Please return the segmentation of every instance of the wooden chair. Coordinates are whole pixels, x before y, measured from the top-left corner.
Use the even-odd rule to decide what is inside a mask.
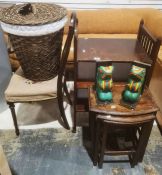
[[[66,79],[65,68],[70,48],[73,36],[74,36],[74,29],[76,20],[75,19],[75,15],[76,14],[72,13],[70,22],[69,27],[69,31],[64,48],[62,52],[59,71],[58,70],[58,75],[54,78],[50,80],[41,82],[35,83],[26,79],[23,75],[22,69],[20,67],[13,75],[8,86],[8,87],[5,92],[5,97],[11,111],[12,116],[13,118],[15,129],[16,134],[19,135],[19,131],[16,117],[15,108],[15,103],[22,103],[36,101],[41,101],[50,99],[57,98],[58,102],[58,104],[61,115],[62,120],[66,129],[70,129],[65,113],[63,105],[63,101],[64,91],[71,105],[71,103],[70,96],[67,89],[66,84]]]
[[[157,58],[161,43],[160,39],[155,38],[144,25],[144,21],[142,19],[139,26],[139,28],[137,37],[138,43],[139,41],[138,45],[140,43],[147,54],[152,61],[152,68],[150,70],[150,80],[149,78],[147,84],[149,87],[149,85],[152,75],[154,68],[155,63]]]

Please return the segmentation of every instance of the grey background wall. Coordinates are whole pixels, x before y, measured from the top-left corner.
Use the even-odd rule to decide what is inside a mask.
[[[0,4],[1,6],[5,6],[9,3],[13,3],[30,2],[43,2],[54,3],[62,5],[69,8],[76,9],[90,9],[107,8],[137,8],[150,7],[160,9],[162,9],[162,1],[160,0],[9,0],[3,1],[5,0],[0,0]]]
[[[5,107],[5,104],[1,104],[4,103],[2,99],[4,98],[4,91],[6,88],[8,84],[11,77],[11,73],[12,74],[10,65],[8,56],[6,44],[5,44],[2,30],[0,27],[0,100],[1,98],[0,103],[0,111],[3,111]]]

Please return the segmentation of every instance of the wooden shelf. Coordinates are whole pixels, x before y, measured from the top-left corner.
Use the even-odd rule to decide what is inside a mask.
[[[85,89],[89,88],[89,87],[94,85],[94,82],[84,82],[78,81],[77,84],[77,89]]]
[[[79,104],[77,105],[76,106],[76,111],[79,112],[86,112],[87,110],[85,105]]]

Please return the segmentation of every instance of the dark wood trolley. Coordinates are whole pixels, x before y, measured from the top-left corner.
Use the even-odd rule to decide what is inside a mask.
[[[98,161],[99,168],[102,168],[104,154],[115,155],[127,154],[129,158],[132,167],[134,167],[137,163],[142,161],[147,144],[151,131],[154,119],[155,119],[157,111],[159,110],[156,104],[152,98],[152,96],[148,88],[159,49],[160,45],[160,41],[151,35],[145,27],[143,21],[141,21],[138,34],[137,39],[119,39],[97,38],[77,38],[76,34],[74,43],[75,47],[74,51],[75,59],[75,70],[74,93],[74,119],[73,132],[76,132],[76,128],[77,112],[82,112],[86,111],[89,112],[89,125],[91,130],[93,161],[95,166]],[[119,106],[122,91],[125,85],[118,82],[127,82],[129,74],[132,64],[138,65],[146,68],[147,72],[146,79],[143,88],[143,94],[139,102],[134,110],[128,109],[120,105]],[[91,88],[95,85],[96,75],[96,69],[98,62],[101,62],[114,65],[113,79],[114,83],[113,92],[113,104],[99,105],[96,101],[95,89]],[[122,128],[124,127],[134,129],[134,146],[129,150],[106,150],[107,127],[110,128]],[[98,148],[99,140],[101,141],[99,150]]]

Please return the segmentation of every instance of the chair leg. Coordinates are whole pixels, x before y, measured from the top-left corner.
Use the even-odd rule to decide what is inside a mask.
[[[61,116],[65,124],[65,128],[67,129],[70,129],[68,122],[66,117],[64,108],[63,103],[63,97],[62,96],[58,96],[57,100],[58,98],[59,111],[60,109]]]
[[[103,134],[101,143],[101,147],[99,160],[98,167],[101,169],[103,165],[104,155],[105,148],[106,144],[107,133],[107,129],[104,123]]]
[[[128,155],[131,167],[132,169],[133,167],[134,169],[135,165],[138,165],[134,163],[136,162],[133,162],[134,159],[133,158],[135,157],[135,153],[134,153],[130,155]]]
[[[15,110],[15,106],[13,102],[7,102],[7,103],[9,106],[12,116],[15,128],[15,132],[18,137],[20,133],[19,132],[19,128],[18,127],[16,115]]]
[[[66,81],[64,81],[64,90],[67,98],[70,105],[72,105],[72,101],[71,100],[70,95],[67,88]]]

